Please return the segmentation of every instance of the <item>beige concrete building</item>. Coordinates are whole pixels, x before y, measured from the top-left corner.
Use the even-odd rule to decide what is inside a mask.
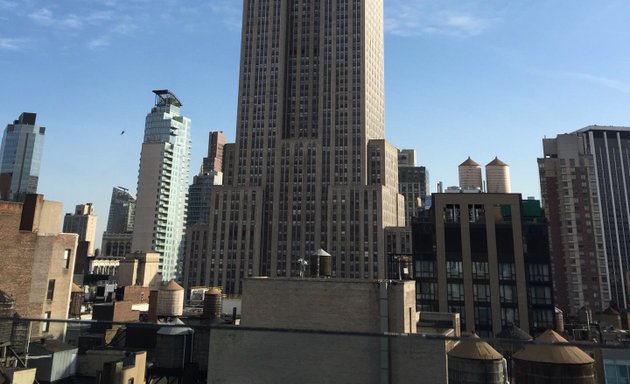
[[[97,217],[93,213],[93,207],[92,203],[87,203],[78,205],[75,208],[74,214],[68,213],[64,216],[63,228],[63,232],[68,233],[75,233],[79,235],[79,241],[85,241],[89,243],[87,255],[94,255],[94,251],[96,236]]]
[[[321,247],[333,255],[333,277],[369,279],[386,277],[384,227],[403,225],[403,199],[398,193],[397,172],[397,149],[384,141],[384,63],[383,0],[295,2],[284,0],[255,0],[244,3],[236,143],[224,145],[224,185],[215,189],[212,199],[212,219],[197,241],[198,253],[186,255],[197,260],[190,264],[197,271],[184,279],[185,286],[220,285],[226,293],[240,292],[243,279],[249,276],[298,276],[298,261]]]
[[[116,272],[117,282],[120,287],[135,286],[156,288],[159,286],[162,279],[158,272],[160,255],[157,253],[146,253],[136,252],[128,254],[124,259],[119,260],[119,264]]]
[[[0,248],[2,263],[0,271],[0,289],[15,299],[15,311],[20,317],[37,318],[67,319],[71,290],[74,264],[78,235],[60,233],[62,210],[62,203],[44,200],[42,195],[27,195],[24,203],[0,201]],[[32,326],[32,336],[47,335],[60,339],[64,338],[66,325],[62,323],[50,323],[42,322]]]
[[[243,329],[225,328],[213,329],[210,341],[210,354],[207,383],[278,382],[293,383],[383,383],[400,384],[419,381],[442,384],[447,381],[446,354],[451,347],[452,341],[436,338],[432,339],[416,334],[417,314],[415,310],[415,284],[411,281],[373,281],[350,279],[255,278],[244,280],[241,327],[252,327]],[[453,336],[453,329],[433,329],[434,335]]]

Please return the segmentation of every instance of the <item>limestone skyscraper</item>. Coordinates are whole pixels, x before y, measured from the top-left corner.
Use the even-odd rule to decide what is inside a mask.
[[[383,0],[245,0],[244,5],[236,137],[236,143],[224,146],[224,185],[216,189],[213,197],[212,220],[200,234],[208,249],[189,255],[190,264],[184,284],[222,285],[225,292],[239,292],[242,279],[251,276],[299,276],[299,260],[322,248],[332,254],[332,277],[359,278],[384,278],[386,273],[384,242],[384,227],[402,225],[404,221],[403,197],[398,194],[397,149],[384,140],[384,61]]]

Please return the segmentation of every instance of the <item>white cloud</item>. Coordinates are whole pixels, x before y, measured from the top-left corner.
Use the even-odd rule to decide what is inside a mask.
[[[489,28],[496,16],[492,14],[498,10],[493,10],[488,1],[483,8],[466,1],[442,0],[390,0],[385,7],[385,29],[387,33],[400,36],[445,35],[449,36],[466,37],[479,35]]]
[[[53,23],[54,19],[53,12],[50,10],[46,8],[41,8],[31,14],[28,16],[36,22],[43,25],[50,25]]]
[[[111,40],[109,36],[102,36],[92,40],[88,43],[88,48],[92,50],[96,50],[105,47],[109,45]]]
[[[0,37],[0,50],[18,50],[24,48],[28,42],[28,39],[20,38],[14,38]]]

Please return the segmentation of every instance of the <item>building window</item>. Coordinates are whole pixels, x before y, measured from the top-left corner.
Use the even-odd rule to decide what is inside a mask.
[[[416,261],[416,277],[421,278],[433,278],[435,277],[434,268],[435,263],[432,261]]]
[[[48,321],[42,321],[42,324],[41,329],[43,333],[45,333],[49,332],[50,324]],[[44,319],[50,319],[51,317],[51,313],[50,311],[46,311],[44,315]]]
[[[423,282],[421,283],[417,283],[417,287],[418,293],[417,295],[419,299],[424,300],[437,300],[437,294],[436,296],[437,288],[437,284],[429,282]]]
[[[475,307],[474,311],[475,321],[475,325],[491,325],[491,308],[489,307]]]
[[[501,310],[501,322],[502,326],[519,325],[518,318],[518,309],[516,308],[510,308],[502,307]]]
[[[551,289],[550,287],[538,286],[531,286],[530,289],[531,304],[537,304],[550,305],[552,304]]]
[[[549,328],[553,327],[553,309],[534,309],[533,312],[534,321],[533,322],[535,328]]]
[[[472,264],[473,274],[473,278],[476,279],[488,279],[489,277],[489,269],[488,262],[473,262]]]
[[[462,263],[461,261],[447,261],[446,265],[447,267],[447,278],[459,278],[459,279],[463,278],[463,274]]]
[[[503,303],[515,303],[516,301],[515,286],[511,285],[509,285],[501,284],[499,288],[500,288],[500,302]]]
[[[487,284],[474,284],[473,287],[473,296],[475,301],[478,302],[483,302],[485,303],[490,302],[490,286]]]
[[[63,267],[66,269],[68,269],[70,265],[69,266],[70,262],[71,249],[66,249],[64,250]]]
[[[498,264],[499,274],[499,280],[515,280],[515,265],[511,263],[500,263]]]
[[[529,279],[530,281],[541,282],[550,282],[550,277],[549,266],[546,264],[528,264]]]
[[[52,279],[48,281],[47,297],[46,295],[47,300],[53,300],[54,295],[55,281],[56,280]]]
[[[459,283],[459,284],[450,283],[448,284],[447,285],[447,297],[449,301],[464,301],[464,288],[463,284]]]

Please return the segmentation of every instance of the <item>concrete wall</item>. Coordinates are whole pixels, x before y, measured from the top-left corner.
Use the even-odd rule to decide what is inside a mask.
[[[212,329],[210,340],[210,351],[207,382],[215,384],[242,383],[381,383],[381,373],[391,384],[426,383],[445,383],[447,376],[446,353],[450,348],[450,342],[426,339],[418,335],[405,335],[386,337],[377,337],[346,335],[330,335],[306,333],[289,333],[269,331],[246,331],[229,329]],[[386,352],[384,358],[390,365],[390,370],[381,367],[382,341]]]
[[[255,327],[364,332],[415,332],[415,282],[350,280],[336,279],[278,279],[254,278],[245,280],[243,287],[241,325]],[[381,323],[381,316],[389,317],[389,326],[384,329]],[[381,298],[380,285],[387,285],[386,298]],[[387,313],[380,313],[381,300],[388,309]]]
[[[395,384],[424,383],[447,383],[447,353],[453,346],[454,342],[441,340],[430,339],[426,339],[419,335],[403,335],[405,336],[390,337],[390,383]]]
[[[210,340],[210,357],[208,365],[208,383],[314,383],[379,383],[379,337],[341,336],[329,335],[245,331],[230,329],[212,330]]]

